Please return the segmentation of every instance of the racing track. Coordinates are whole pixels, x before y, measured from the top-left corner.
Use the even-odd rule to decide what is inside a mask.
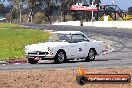
[[[69,68],[74,69],[78,67],[78,66],[82,66],[86,68],[86,69],[93,68],[103,68],[120,67],[128,67],[132,66],[132,30],[126,29],[108,28],[102,28],[92,27],[88,27],[64,26],[59,26],[45,25],[27,24],[21,24],[23,25],[30,28],[39,29],[44,30],[44,29],[57,31],[60,30],[66,30],[64,31],[72,30],[81,31],[85,33],[88,37],[93,38],[97,40],[102,40],[106,42],[106,43],[111,45],[114,49],[115,50],[111,53],[105,55],[101,55],[96,57],[95,61],[89,62],[84,62],[83,60],[79,61],[76,60],[72,61],[68,62],[70,63],[56,64],[52,63],[52,61],[40,62],[39,64],[31,65],[27,63],[25,64],[14,64],[0,65],[0,70],[18,70],[23,69],[27,70],[32,69],[52,70],[57,69],[65,69]]]

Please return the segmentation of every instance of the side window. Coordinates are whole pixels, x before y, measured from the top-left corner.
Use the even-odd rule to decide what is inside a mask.
[[[72,42],[77,43],[78,42],[82,42],[84,39],[83,35],[79,34],[73,34],[72,37]]]
[[[89,41],[86,37],[86,36],[83,35],[84,39],[84,41],[90,42]]]
[[[69,41],[68,37],[64,34],[60,34],[59,36],[59,40],[62,41],[68,42]]]

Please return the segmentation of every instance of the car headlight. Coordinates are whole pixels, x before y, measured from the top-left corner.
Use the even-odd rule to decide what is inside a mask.
[[[48,49],[50,55],[52,55],[53,54],[52,49],[51,47],[46,48]]]
[[[24,49],[25,53],[27,51],[27,47],[25,47]]]
[[[51,47],[46,48],[49,50],[47,51],[51,51]]]

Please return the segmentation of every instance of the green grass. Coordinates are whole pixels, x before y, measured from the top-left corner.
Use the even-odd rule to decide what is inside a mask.
[[[0,28],[3,27],[15,27],[19,25],[16,24],[5,23],[1,23],[0,21]]]
[[[36,43],[42,42],[46,42],[48,40],[50,33],[45,31],[35,30],[30,29],[22,28],[15,24],[10,24],[0,23],[0,60],[5,60],[9,59],[22,58],[24,57],[24,50],[23,50],[25,45]]]

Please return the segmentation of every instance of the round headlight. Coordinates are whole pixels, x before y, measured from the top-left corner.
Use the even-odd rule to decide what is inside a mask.
[[[24,51],[27,51],[27,47],[26,48],[25,46]]]
[[[51,51],[51,48],[50,47],[46,48],[49,50],[47,51]]]

